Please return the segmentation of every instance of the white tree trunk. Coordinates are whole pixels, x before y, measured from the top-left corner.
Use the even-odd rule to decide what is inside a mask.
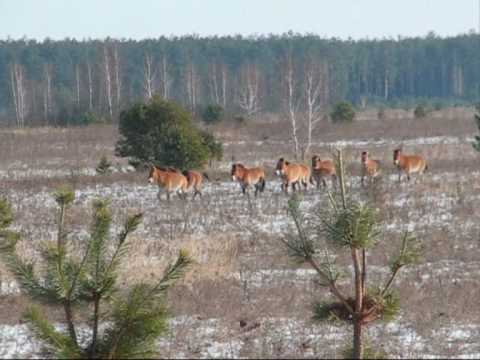
[[[89,111],[92,111],[93,109],[93,88],[92,75],[92,71],[90,61],[87,60],[87,71],[88,83],[89,101]]]
[[[104,67],[105,79],[106,97],[110,119],[113,119],[112,92],[111,77],[109,59],[107,47],[105,44],[104,49]]]
[[[75,67],[76,79],[76,105],[79,106],[80,104],[80,68],[78,64],[77,63]]]
[[[116,97],[116,104],[117,110],[119,109],[121,100],[121,90],[122,86],[120,74],[120,64],[118,52],[118,47],[119,46],[115,45],[113,50],[114,68],[115,79]]]
[[[259,112],[259,77],[260,77],[258,69],[255,64],[248,63],[243,66],[240,72],[239,86],[237,103],[240,108],[247,114],[247,117],[251,117]]]
[[[195,113],[196,108],[197,104],[197,89],[198,81],[195,66],[191,60],[186,66],[185,73],[185,81],[187,96],[187,102],[190,108],[192,113]]]
[[[222,64],[221,69],[221,73],[222,79],[221,77],[222,87],[222,104],[223,108],[226,108],[227,102],[227,66],[224,64]]]
[[[324,102],[322,95],[324,84],[323,68],[321,64],[309,62],[307,65],[305,73],[305,96],[306,110],[307,134],[306,144],[302,152],[302,159],[305,159],[305,155],[309,152],[312,142],[312,132],[321,119],[321,107]]]
[[[26,91],[24,81],[24,71],[22,66],[15,62],[11,66],[11,77],[12,91],[15,108],[16,116],[16,121],[17,127],[24,127],[25,123],[26,109]]]
[[[154,79],[156,75],[155,74],[152,68],[152,59],[150,54],[146,52],[145,56],[144,67],[144,94],[145,98],[147,101],[151,99],[152,98],[155,91],[154,86]]]
[[[11,78],[11,84],[12,96],[14,104],[16,118],[16,122],[18,128],[19,127],[20,121],[20,114],[18,102],[16,79],[16,71],[15,66],[16,68],[16,63],[12,63],[11,66],[10,72]]]
[[[286,96],[285,102],[286,104],[286,112],[287,116],[290,121],[291,125],[291,135],[293,146],[293,150],[295,159],[298,159],[299,153],[299,147],[297,121],[298,100],[297,99],[296,82],[294,78],[293,58],[291,52],[289,52],[286,59],[285,68],[285,74]]]
[[[168,65],[166,56],[165,53],[162,57],[160,66],[161,70],[161,80],[160,78],[161,84],[162,96],[164,99],[168,99],[170,95],[170,89],[172,82],[172,80],[168,71]]]
[[[220,99],[218,81],[218,64],[214,62],[209,65],[209,82],[210,98],[212,103],[215,104],[220,104]]]
[[[52,75],[52,65],[50,64],[45,64],[44,67],[44,82],[45,86],[44,93],[44,118],[46,123],[48,124],[49,122],[50,117],[52,114],[52,97],[51,93]]]

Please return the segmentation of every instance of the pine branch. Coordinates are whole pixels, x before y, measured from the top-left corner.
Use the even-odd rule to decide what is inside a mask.
[[[45,342],[49,353],[55,353],[56,356],[60,358],[81,358],[82,354],[80,349],[70,337],[56,330],[42,315],[39,309],[35,306],[31,306],[24,316],[35,336]]]

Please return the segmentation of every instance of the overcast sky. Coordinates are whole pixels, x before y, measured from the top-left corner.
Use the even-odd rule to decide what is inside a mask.
[[[454,35],[478,29],[479,0],[168,0],[0,0],[0,39],[25,37],[42,40],[46,38],[61,39],[67,37],[79,39],[112,37],[138,39],[172,35],[197,34],[201,36],[239,34],[245,35],[258,34],[280,34],[290,30],[301,33],[314,33],[325,37],[354,38],[375,38],[403,36],[424,36],[431,30],[442,36]]]

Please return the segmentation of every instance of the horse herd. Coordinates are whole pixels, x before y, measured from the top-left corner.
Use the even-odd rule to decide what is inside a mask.
[[[319,188],[321,184],[325,187],[327,186],[326,179],[330,178],[333,186],[337,183],[336,168],[333,161],[328,159],[323,160],[315,154],[311,160],[311,167],[301,163],[291,163],[283,158],[278,159],[275,171],[282,181],[281,188],[286,194],[290,185],[292,191],[296,191],[296,186],[303,186],[306,192],[309,183]],[[149,183],[156,183],[159,187],[159,199],[163,189],[166,193],[167,200],[170,200],[170,195],[175,192],[182,198],[186,199],[188,192],[193,191],[193,199],[198,195],[202,195],[201,190],[204,178],[209,181],[208,174],[192,170],[181,171],[171,167],[165,167],[151,166],[148,178]],[[240,163],[233,163],[230,174],[232,179],[240,184],[243,194],[248,194],[247,191],[250,187],[254,187],[256,196],[265,189],[266,181],[265,170],[261,167],[248,168]],[[406,174],[408,182],[412,173],[422,174],[428,169],[425,159],[419,155],[404,155],[401,149],[395,149],[393,153],[393,164],[397,167],[399,176],[397,181],[401,181],[402,172]],[[382,163],[378,160],[370,159],[368,151],[362,151],[361,156],[361,165],[362,169],[361,182],[363,187],[365,178],[374,180],[382,173]]]

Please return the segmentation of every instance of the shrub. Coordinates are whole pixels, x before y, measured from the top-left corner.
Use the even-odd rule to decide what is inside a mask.
[[[112,165],[105,155],[103,155],[100,159],[100,160],[97,166],[96,165],[96,170],[97,174],[101,175],[105,175],[111,173],[112,169],[111,168]]]
[[[122,112],[120,116],[119,129],[121,137],[116,146],[116,154],[123,157],[129,157],[132,165],[136,167],[152,163],[184,169],[203,167],[208,161],[210,154],[209,148],[205,144],[200,131],[193,126],[191,115],[176,103],[155,97],[147,104],[137,103],[129,109]]]
[[[202,114],[202,118],[204,122],[208,124],[212,124],[220,122],[223,118],[224,114],[224,110],[222,106],[213,104],[209,105],[208,105],[203,109]]]
[[[428,112],[426,106],[422,104],[420,104],[416,106],[414,110],[414,117],[417,119],[423,118],[427,116]]]
[[[349,102],[343,101],[338,103],[334,106],[333,110],[330,115],[333,122],[351,122],[354,120],[355,116],[355,111],[353,107]]]
[[[205,131],[201,131],[202,141],[203,144],[207,147],[208,151],[208,155],[210,159],[219,161],[222,160],[223,156],[223,145],[221,142],[217,141],[213,134],[211,132]]]

